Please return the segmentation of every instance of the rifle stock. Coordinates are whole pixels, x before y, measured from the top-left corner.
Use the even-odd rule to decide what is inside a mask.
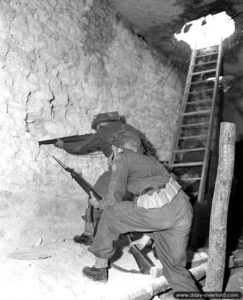
[[[136,245],[131,244],[132,241],[130,236],[131,235],[127,234],[127,237],[129,241],[130,245],[129,244],[129,249],[131,253],[135,259],[139,268],[141,273],[144,274],[150,274],[151,272],[151,268],[155,266],[154,265],[150,259],[141,252]]]
[[[91,134],[86,134],[82,135],[77,135],[65,137],[51,139],[47,140],[43,140],[38,142],[40,146],[41,145],[47,145],[54,144],[56,143],[58,139],[60,139],[64,142],[67,143],[78,142],[82,142],[86,140]]]
[[[131,244],[132,240],[129,234],[126,234],[130,244],[129,247],[131,253],[135,259],[139,268],[141,273],[144,274],[150,274],[151,269],[155,266],[154,265],[151,260],[147,257],[139,250],[137,246]],[[54,156],[53,157],[66,171],[70,173],[72,177],[86,193],[90,196],[91,191],[92,192],[94,196],[98,201],[102,199],[102,198],[88,182],[73,169],[70,168],[66,166],[58,159]]]

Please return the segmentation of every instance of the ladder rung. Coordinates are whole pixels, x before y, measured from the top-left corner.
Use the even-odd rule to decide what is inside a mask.
[[[186,136],[182,137],[184,136],[180,137],[179,136],[179,140],[183,140],[181,139],[185,140],[192,139],[200,138],[198,139],[207,137],[207,135],[198,135],[196,136]]]
[[[179,179],[183,182],[184,181],[192,181],[192,180],[196,181],[201,180],[201,177],[193,177],[189,178],[187,178]]]
[[[195,106],[190,106],[190,110],[189,108],[187,109],[186,109],[185,113],[196,113],[197,112],[196,108],[197,110],[197,105],[193,105]],[[203,108],[206,109],[211,109],[211,105],[209,104],[205,105],[205,103]],[[205,113],[204,116],[205,118]]]
[[[201,55],[195,56],[196,59],[200,58],[214,55],[218,55],[218,52],[213,52],[215,53]]]
[[[176,150],[172,151],[175,153],[179,153],[190,152],[202,151],[206,149],[207,148],[193,148],[195,149],[190,149]]]
[[[203,80],[191,82],[191,85],[202,83],[210,83],[216,79],[213,77],[211,77],[211,78]]]
[[[186,162],[188,163],[175,163],[168,165],[171,167],[175,167],[173,168],[180,167],[185,167],[189,166],[187,167],[194,166],[202,166],[203,164],[203,162],[188,162],[190,163]]]
[[[211,61],[205,62],[198,64],[194,64],[194,68],[196,66],[200,66],[213,63],[217,63],[217,60],[213,60]],[[196,58],[198,58],[197,56]],[[216,54],[216,53],[215,52],[215,54]]]
[[[203,111],[190,112],[181,114],[184,116],[192,116],[200,114],[207,114],[211,112],[211,110],[201,110]]]
[[[187,102],[186,105],[190,105],[203,103],[208,102],[213,100],[211,98],[207,98],[209,99],[206,99],[194,101]]]
[[[200,123],[185,124],[183,124],[180,126],[184,128],[185,127],[191,127],[198,126],[209,125],[209,122],[202,122]]]
[[[213,45],[204,47],[196,49],[195,51],[197,52],[202,51],[204,50],[205,52],[216,48],[219,48],[219,44],[217,43],[216,43]]]
[[[214,69],[205,70],[203,71],[193,72],[190,74],[194,76],[195,75],[203,74],[207,73],[214,72],[216,73],[216,69],[214,68]]]
[[[199,94],[203,92],[207,92],[215,90],[213,89],[215,88],[212,88],[208,89],[203,89],[196,91],[189,92],[187,93],[188,95]]]
[[[219,54],[218,50],[217,52],[213,52],[209,53],[205,54],[207,53],[199,55],[198,56],[196,53],[195,58],[199,58],[208,56],[217,55]]]

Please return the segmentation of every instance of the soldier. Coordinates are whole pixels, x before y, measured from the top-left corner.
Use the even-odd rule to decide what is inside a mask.
[[[108,279],[108,266],[109,260],[115,252],[114,243],[118,238],[120,234],[124,234],[130,232],[148,232],[152,233],[157,255],[163,266],[163,271],[171,288],[175,291],[198,291],[198,290],[189,272],[186,268],[186,251],[192,218],[192,208],[188,197],[163,165],[152,156],[146,156],[140,152],[141,144],[139,138],[130,132],[122,131],[112,137],[110,140],[114,154],[114,159],[112,163],[112,173],[107,196],[98,202],[94,197],[89,198],[90,204],[98,209],[103,210],[96,234],[89,250],[95,257],[95,264],[91,267],[85,267],[83,270],[83,275],[95,281],[101,281],[106,282]],[[133,202],[129,201],[121,201],[122,197],[127,190],[137,196]]]
[[[97,131],[95,133],[87,134],[83,135],[83,140],[78,142],[64,143],[60,138],[55,144],[55,146],[63,149],[69,153],[73,154],[82,155],[88,154],[97,151],[102,151],[104,155],[108,158],[108,171],[104,172],[97,181],[94,187],[97,192],[102,196],[106,196],[106,191],[110,181],[111,171],[109,167],[111,161],[113,157],[113,153],[111,148],[111,144],[106,141],[115,133],[123,129],[127,131],[132,132],[141,138],[144,144],[144,148],[147,152],[154,153],[153,149],[142,133],[141,133],[129,124],[125,124],[125,120],[116,112],[108,112],[106,113],[101,113],[95,116],[92,122],[91,128]],[[81,244],[90,245],[92,242],[93,224],[88,220],[87,215],[90,215],[90,209],[89,206],[86,210],[86,213],[84,217],[85,221],[85,228],[83,234],[74,236],[74,241]],[[97,224],[100,215],[99,211],[94,209],[93,214],[94,220]]]

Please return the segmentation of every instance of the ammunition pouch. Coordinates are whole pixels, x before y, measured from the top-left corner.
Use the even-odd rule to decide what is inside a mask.
[[[137,198],[136,203],[138,207],[141,207],[147,209],[156,208],[160,208],[166,204],[172,201],[178,193],[181,188],[181,187],[174,178],[170,177],[169,181],[167,183],[164,188],[158,188],[157,190],[153,189],[153,190],[148,188]]]

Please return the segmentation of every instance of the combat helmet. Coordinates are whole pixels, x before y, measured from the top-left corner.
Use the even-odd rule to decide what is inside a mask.
[[[112,112],[100,113],[96,115],[95,116],[92,122],[91,127],[91,128],[96,130],[98,125],[103,122],[107,122],[120,121],[120,117],[118,113],[118,112],[114,111],[116,112]]]
[[[118,147],[125,150],[128,149],[132,150],[136,152],[141,152],[142,146],[141,139],[135,134],[130,131],[125,130],[121,130],[116,133],[109,138],[109,143]]]

